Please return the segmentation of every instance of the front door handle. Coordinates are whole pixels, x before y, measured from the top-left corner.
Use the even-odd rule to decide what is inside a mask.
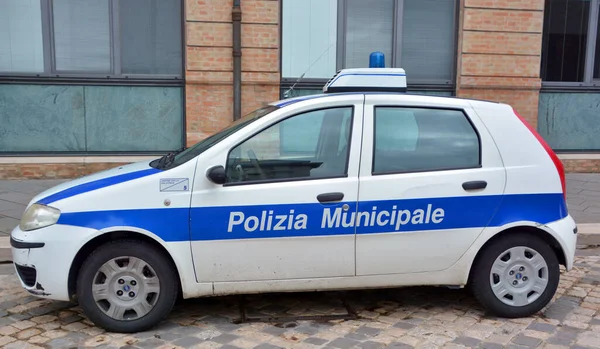
[[[466,190],[470,190],[485,189],[487,186],[487,182],[485,181],[470,181],[462,184],[463,189]]]
[[[333,202],[340,201],[344,198],[344,194],[339,192],[334,192],[332,193],[324,193],[317,196],[317,198],[320,203]]]

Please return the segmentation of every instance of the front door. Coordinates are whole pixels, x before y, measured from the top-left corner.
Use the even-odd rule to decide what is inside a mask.
[[[395,274],[439,271],[450,267],[463,255],[492,218],[501,201],[505,185],[505,171],[499,154],[491,137],[472,109],[451,104],[431,106],[421,105],[409,96],[381,97],[373,95],[366,98],[364,139],[360,175],[359,207],[357,217],[357,275]]]
[[[250,135],[234,143],[223,153],[222,162],[226,169],[227,184],[215,185],[206,178],[206,166],[199,158],[191,205],[191,235],[193,256],[198,282],[223,282],[351,276],[355,275],[355,227],[344,227],[331,223],[342,210],[356,211],[358,195],[358,172],[363,111],[362,98],[354,103],[327,104],[322,107],[296,111],[291,115],[283,115],[275,122],[258,129]]]

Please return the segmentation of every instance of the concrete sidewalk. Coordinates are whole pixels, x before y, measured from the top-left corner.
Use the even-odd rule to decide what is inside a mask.
[[[567,194],[569,211],[578,224],[580,235],[580,245],[600,245],[600,174],[567,174]],[[12,229],[19,224],[20,219],[25,207],[32,198],[39,193],[51,187],[66,181],[64,180],[0,180],[0,262],[10,247],[8,237]]]

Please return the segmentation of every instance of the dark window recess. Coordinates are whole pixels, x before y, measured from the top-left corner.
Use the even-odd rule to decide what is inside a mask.
[[[586,48],[587,44],[590,4],[590,0],[546,0],[544,15],[544,25],[541,70],[542,80],[552,82],[584,82]]]
[[[128,0],[119,2],[121,33],[121,69],[124,74],[170,74],[175,75],[180,74],[182,69],[181,22],[181,12],[179,1],[167,0]]]
[[[456,110],[450,110],[419,108],[391,107],[375,107],[375,124],[373,166],[373,174],[382,174],[457,169],[472,168],[480,167],[480,141],[477,133],[463,112]]]
[[[598,25],[597,28],[596,39],[595,56],[594,69],[593,78],[596,79],[600,79],[600,25]],[[599,24],[600,22],[600,12],[599,10],[598,14]]]
[[[311,111],[293,116],[263,130],[232,149],[229,154],[226,168],[227,182],[232,183],[260,181],[274,181],[336,177],[345,176],[347,169],[353,111],[352,106]]]
[[[26,286],[31,287],[33,287],[35,284],[37,276],[37,273],[35,268],[23,266],[21,265],[15,264],[16,269],[18,274],[20,278]]]

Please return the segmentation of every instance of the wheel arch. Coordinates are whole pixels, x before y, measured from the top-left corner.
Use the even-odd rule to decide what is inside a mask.
[[[165,246],[152,237],[142,233],[129,230],[116,230],[114,231],[108,231],[100,234],[91,239],[82,246],[74,257],[69,270],[68,281],[68,295],[71,300],[75,301],[77,290],[77,279],[81,268],[86,258],[97,248],[111,241],[120,240],[135,240],[144,242],[149,244],[160,250],[168,260],[176,274],[176,279],[178,283],[179,298],[183,293],[182,286],[182,281],[180,271],[175,261]]]
[[[471,282],[474,268],[477,264],[483,253],[487,247],[499,239],[512,234],[517,234],[528,233],[538,237],[548,243],[556,255],[560,265],[566,266],[567,261],[565,252],[559,241],[557,239],[550,231],[543,228],[545,226],[537,224],[535,225],[530,225],[526,223],[522,223],[512,226],[506,227],[490,237],[478,250],[469,268],[467,283],[470,284]]]

